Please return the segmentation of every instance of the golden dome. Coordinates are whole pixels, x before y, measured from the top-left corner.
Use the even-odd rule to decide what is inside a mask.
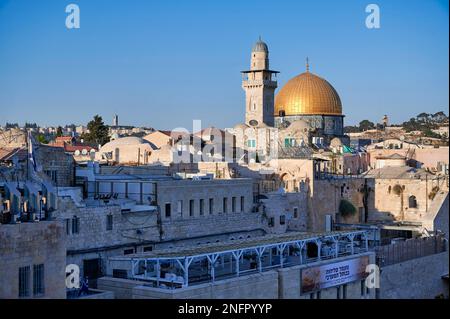
[[[324,79],[307,71],[289,80],[281,89],[275,97],[275,116],[279,116],[280,111],[284,111],[285,116],[296,115],[342,115],[342,107],[339,95],[330,83]]]

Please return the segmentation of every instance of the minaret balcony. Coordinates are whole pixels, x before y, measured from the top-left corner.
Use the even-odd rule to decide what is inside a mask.
[[[247,87],[245,88],[252,87],[258,87],[262,86],[276,88],[277,86],[277,81],[267,80],[244,80],[242,83],[242,87]]]

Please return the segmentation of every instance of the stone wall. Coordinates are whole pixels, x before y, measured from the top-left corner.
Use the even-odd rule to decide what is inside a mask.
[[[432,229],[435,231],[441,231],[445,233],[445,237],[448,241],[449,237],[449,194],[447,193],[446,192],[444,200],[442,201],[442,205],[439,209],[434,220],[433,221],[433,225]]]
[[[97,286],[99,290],[109,291],[113,292],[116,299],[131,299],[133,295],[132,291],[134,287],[145,284],[142,282],[134,280],[117,278],[107,277],[102,277],[97,280]]]
[[[264,195],[268,198],[262,200],[263,206],[263,214],[268,222],[267,233],[283,233],[289,230],[302,231],[306,231],[307,227],[308,208],[307,205],[307,194],[306,190],[301,192],[279,194],[281,193],[268,193]]]
[[[364,186],[365,179],[361,178],[349,179],[331,180],[314,180],[314,186],[313,191],[310,196],[309,206],[308,227],[309,231],[325,231],[325,215],[331,215],[335,221],[346,223],[357,223],[362,219],[363,207],[363,194],[361,190]],[[349,201],[356,207],[356,214],[344,217],[339,215],[339,205],[342,199]]]
[[[441,277],[449,272],[449,258],[448,251],[442,253],[419,258],[396,264],[383,267],[381,270],[380,287],[380,298],[391,299],[427,299],[434,298],[442,294],[447,298],[449,297],[449,289],[448,282],[441,278]]]
[[[64,229],[60,223],[52,222],[42,221],[38,223],[4,224],[0,224],[0,299],[5,298],[12,298],[14,299],[19,297],[19,268],[22,267],[30,266],[29,288],[30,294],[27,298],[66,298],[65,277],[66,258],[65,235]],[[33,265],[44,264],[44,295],[33,296]]]
[[[132,295],[133,299],[274,299],[278,298],[278,276],[276,271],[269,271],[267,272],[232,278],[225,280],[217,281],[213,283],[202,284],[180,289],[161,289],[144,286],[137,286],[132,289]]]
[[[55,186],[60,186],[64,187],[69,186],[73,186],[75,177],[75,162],[72,156],[65,153],[64,148],[60,147],[54,147],[46,145],[41,144],[35,147],[35,157],[38,167],[46,174],[51,178],[51,171],[56,172],[53,181]]]
[[[370,166],[374,168],[375,166],[377,156],[387,156],[392,155],[396,153],[402,155],[417,161],[422,168],[436,169],[439,162],[449,164],[449,147],[444,147],[434,148],[432,147],[420,148],[408,146],[408,148],[396,149],[369,149],[368,152],[370,156]]]
[[[374,197],[369,203],[369,214],[370,220],[396,220],[419,221],[426,219],[431,212],[430,208],[433,204],[434,199],[429,198],[433,188],[437,186],[440,191],[448,191],[444,180],[406,179],[380,179],[373,180]],[[414,195],[417,205],[415,208],[409,205],[409,198]],[[398,185],[403,189],[402,193],[397,194],[394,189]]]
[[[221,236],[225,235],[233,237],[237,239],[236,235],[242,232],[246,232],[258,230],[263,230],[263,226],[261,214],[257,213],[251,213],[234,213],[222,214],[214,216],[207,216],[203,218],[180,219],[162,223],[163,235],[163,240],[171,240],[188,239],[194,237]],[[212,240],[216,238],[211,238]]]
[[[308,231],[324,231],[325,215],[332,215],[335,222],[348,223],[358,223],[364,220],[363,188],[366,180],[369,191],[367,204],[368,212],[368,221],[406,221],[421,222],[429,230],[440,229],[448,229],[448,221],[446,226],[445,215],[439,214],[439,221],[434,221],[442,205],[446,206],[443,198],[448,195],[448,189],[443,179],[437,180],[406,179],[360,178],[349,178],[345,179],[315,180],[309,200]],[[339,204],[342,199],[350,201],[357,210],[356,214],[344,217],[339,214]],[[396,194],[394,190],[395,184],[403,188],[403,194]],[[418,207],[410,207],[409,200],[412,195],[415,199]],[[433,198],[429,197],[436,186],[439,190]]]
[[[83,295],[77,298],[78,299],[115,299],[114,293],[111,291],[107,291],[96,289],[91,289],[90,287],[89,292],[91,293],[87,295]]]
[[[253,205],[253,181],[250,179],[239,179],[225,180],[216,179],[212,180],[166,180],[157,182],[158,205],[160,206],[163,220],[172,220],[209,215],[230,214],[241,212],[251,212]],[[166,211],[166,204],[170,204],[170,215]],[[193,203],[193,211],[190,210],[190,205],[192,199]],[[226,199],[226,211],[224,211],[224,202]],[[241,203],[245,204],[241,207]]]

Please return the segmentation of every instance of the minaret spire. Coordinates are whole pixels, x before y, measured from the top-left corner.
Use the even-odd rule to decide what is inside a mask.
[[[306,72],[309,73],[309,57],[306,57]]]

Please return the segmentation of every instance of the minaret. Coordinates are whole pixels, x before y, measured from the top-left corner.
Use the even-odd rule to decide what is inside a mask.
[[[279,73],[278,71],[273,71],[269,69],[269,53],[267,45],[260,38],[253,47],[251,55],[251,63],[249,71],[242,71],[243,77],[242,86],[246,94],[246,110],[245,123],[251,126],[259,126],[262,122],[269,126],[274,126],[274,93],[277,86],[277,81],[273,79],[273,75]]]

